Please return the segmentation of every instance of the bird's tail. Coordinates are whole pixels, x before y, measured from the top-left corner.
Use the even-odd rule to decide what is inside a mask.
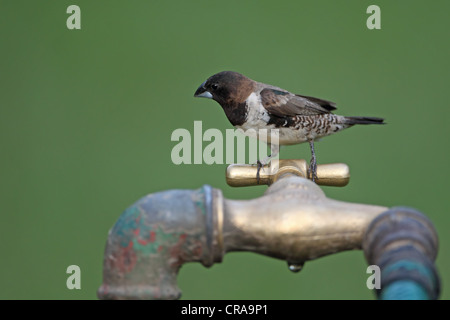
[[[385,124],[383,118],[371,117],[345,117],[346,123],[350,125],[359,124]]]

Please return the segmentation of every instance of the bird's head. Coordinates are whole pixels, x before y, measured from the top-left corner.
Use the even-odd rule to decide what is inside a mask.
[[[245,101],[247,97],[251,94],[255,87],[255,82],[252,80],[239,73],[230,71],[223,71],[210,77],[199,86],[194,95],[194,97],[201,97],[213,99],[223,106],[225,104],[234,103],[232,102],[239,103]]]

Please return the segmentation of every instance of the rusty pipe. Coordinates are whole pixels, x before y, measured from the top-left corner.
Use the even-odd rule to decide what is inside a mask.
[[[110,231],[105,249],[103,283],[97,292],[100,299],[178,299],[181,294],[176,282],[177,273],[182,265],[187,262],[199,262],[208,267],[221,260],[226,252],[239,251],[249,251],[285,260],[289,263],[298,265],[321,256],[341,251],[361,248],[364,233],[370,222],[388,208],[376,206],[343,202],[327,198],[321,189],[314,183],[302,177],[287,175],[272,184],[261,198],[250,200],[232,200],[224,198],[221,191],[208,186],[195,190],[171,190],[148,195],[137,202],[125,211]]]
[[[98,298],[103,299],[178,299],[181,293],[177,286],[176,278],[179,268],[186,262],[200,262],[207,267],[216,262],[220,262],[222,258],[221,248],[217,240],[218,220],[218,205],[222,204],[220,191],[206,185],[196,190],[171,190],[147,195],[128,208],[121,216],[109,233],[104,256],[103,277],[103,283],[98,292]]]

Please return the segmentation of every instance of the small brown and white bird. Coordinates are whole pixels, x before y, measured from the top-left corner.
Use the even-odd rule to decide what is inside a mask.
[[[234,127],[253,132],[263,129],[278,129],[279,139],[278,145],[271,144],[270,140],[265,142],[271,145],[271,155],[262,163],[258,160],[258,179],[259,177],[259,169],[278,153],[279,145],[291,145],[305,142],[309,142],[312,155],[310,163],[309,174],[314,182],[317,178],[316,172],[317,164],[314,148],[314,141],[322,137],[330,135],[357,124],[384,124],[384,119],[373,117],[352,117],[337,115],[330,113],[337,108],[335,103],[326,100],[295,94],[281,88],[252,80],[239,73],[230,71],[223,71],[210,77],[198,87],[193,97],[201,97],[210,98],[218,102],[222,107],[228,119]]]

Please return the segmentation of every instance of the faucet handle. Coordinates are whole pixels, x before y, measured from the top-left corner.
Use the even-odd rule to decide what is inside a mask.
[[[258,165],[240,164],[233,164],[228,166],[226,172],[226,178],[227,184],[233,187],[237,187],[263,185],[270,185],[285,176],[295,175],[305,178],[311,179],[306,160],[302,159],[292,159],[288,160],[282,159],[278,160],[274,159],[269,164],[262,167],[260,170],[259,184],[257,178]],[[349,167],[343,163],[335,163],[331,164],[321,164],[317,165],[317,176],[316,183],[319,185],[334,186],[345,186],[348,184],[350,177]]]

